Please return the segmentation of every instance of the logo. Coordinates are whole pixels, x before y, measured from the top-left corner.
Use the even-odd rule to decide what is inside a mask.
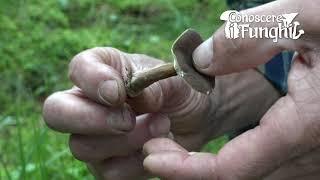
[[[298,39],[305,33],[303,29],[299,29],[300,23],[293,20],[297,17],[298,13],[293,13],[278,15],[246,15],[234,10],[230,10],[223,12],[219,19],[226,21],[225,31],[225,35],[227,39],[233,39],[249,37],[250,38],[261,38],[259,39],[265,38],[272,39],[274,43],[279,41],[278,40],[283,38],[288,39],[294,39],[294,40]]]

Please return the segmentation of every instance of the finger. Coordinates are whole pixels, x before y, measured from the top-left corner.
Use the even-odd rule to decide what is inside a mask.
[[[86,95],[97,102],[111,106],[116,106],[121,104],[125,101],[126,97],[125,87],[123,81],[121,72],[125,72],[125,69],[130,69],[129,65],[126,59],[127,58],[126,54],[112,48],[94,48],[82,52],[74,57],[71,62],[69,66],[69,76],[73,83],[81,89],[83,90]]]
[[[206,153],[201,153],[187,154],[182,152],[176,151],[166,151],[150,155],[144,160],[143,164],[147,171],[156,176],[171,180],[179,179],[192,180],[196,179],[211,180],[216,180],[218,179],[215,172],[216,166],[215,162],[215,158],[212,154]]]
[[[179,151],[187,153],[187,152],[183,147],[176,143],[172,140],[167,138],[155,138],[150,140],[144,144],[143,149],[144,154],[148,155],[149,154],[165,151]]]
[[[262,120],[262,124],[258,126],[254,129],[250,130],[234,139],[222,148],[217,156],[217,172],[221,178],[230,179],[236,178],[237,179],[259,179],[271,172],[280,166],[280,164],[296,154],[294,144],[296,143],[291,135],[287,135],[285,132],[289,130],[294,130],[296,127],[294,122],[289,126],[283,126],[280,122],[270,121],[272,119],[279,121],[286,121],[285,119],[296,121],[298,115],[291,112],[295,112],[294,104],[289,98],[283,98],[277,102],[265,116]],[[280,107],[288,107],[285,109]],[[288,116],[289,112],[291,115]]]
[[[178,150],[179,149],[152,154],[146,158],[144,164],[148,170],[156,174],[166,177],[166,174],[175,178],[175,173],[182,177],[184,173],[192,172],[189,177],[192,177],[193,173],[197,174],[196,164],[201,164],[204,162],[208,165],[202,168],[209,170],[203,178],[214,179],[237,179],[241,180],[252,179],[260,179],[278,169],[281,165],[287,161],[311,150],[318,146],[319,124],[318,120],[319,118],[318,107],[319,97],[317,91],[318,83],[311,83],[317,78],[318,66],[311,70],[306,66],[302,64],[299,56],[298,56],[289,75],[289,91],[288,95],[280,99],[264,116],[257,127],[242,134],[225,145],[220,151],[216,157],[207,158],[197,162],[188,163],[189,155]],[[304,91],[308,91],[309,95],[300,93]],[[192,170],[182,168],[192,166]]]
[[[170,123],[169,119],[165,116],[158,114],[151,114],[140,116],[137,120],[137,124],[134,130],[126,135],[114,136],[95,136],[81,135],[73,134],[70,138],[70,147],[71,151],[76,158],[82,161],[89,162],[98,162],[105,159],[117,157],[126,156],[135,152],[142,149],[143,144],[151,138],[156,137],[168,136],[170,127]]]
[[[143,157],[141,153],[137,153],[130,156],[124,157],[112,158],[112,159],[97,163],[89,163],[88,166],[89,169],[92,173],[97,179],[106,180],[138,180],[147,179],[148,175],[146,171],[145,171],[142,163],[143,161]]]
[[[275,42],[273,38],[252,38],[248,37],[249,33],[245,32],[245,37],[241,37],[234,39],[227,39],[225,31],[229,27],[230,23],[227,22],[224,26],[218,29],[213,36],[206,41],[195,50],[193,55],[195,67],[201,72],[208,75],[219,75],[228,73],[241,71],[247,69],[252,68],[265,63],[278,53],[285,50],[295,50],[301,53],[309,49],[313,49],[316,45],[310,41],[312,40],[319,39],[319,33],[314,32],[320,29],[318,23],[310,23],[310,19],[313,19],[314,15],[318,13],[320,3],[310,0],[306,2],[297,0],[279,0],[254,8],[242,11],[241,14],[246,15],[271,15],[276,16],[288,13],[299,13],[293,22],[298,22],[301,24],[297,28],[297,34],[304,33],[298,40],[287,38],[282,38]],[[260,27],[267,28],[278,27],[280,22],[260,23],[254,22],[252,23],[241,23],[244,24],[248,24],[252,27],[258,28]],[[284,37],[284,32],[281,32],[282,37]]]
[[[143,163],[144,167],[152,174],[166,179],[207,179],[214,180],[216,176],[214,172],[215,168],[215,158],[212,154],[206,153],[189,153],[179,145],[172,141],[162,139],[158,138],[160,139],[150,140],[154,142],[149,142],[145,145],[146,151],[148,154]],[[160,147],[159,151],[155,149],[151,145],[156,145]]]
[[[125,106],[118,108],[107,108],[103,106],[92,101],[84,96],[80,89],[72,89],[70,90],[56,93],[47,98],[44,104],[43,112],[43,116],[45,121],[49,127],[60,132],[79,134],[117,134],[127,132],[133,129],[135,125],[135,116],[129,106]]]
[[[190,92],[190,88],[180,79],[174,78],[170,78],[153,84],[147,88],[138,96],[134,98],[127,99],[124,82],[129,80],[129,77],[136,72],[144,70],[155,66],[163,62],[154,58],[145,55],[137,54],[127,54],[112,48],[93,48],[95,49],[90,49],[83,52],[74,57],[70,64],[69,71],[69,75],[74,84],[84,91],[87,96],[97,102],[111,106],[118,106],[124,103],[126,100],[138,114],[158,112],[168,100],[168,98],[171,98],[169,102],[180,102],[182,98],[186,98]]]
[[[219,153],[216,157],[213,157],[199,160],[199,162],[189,161],[189,154],[181,151],[173,146],[170,147],[176,150],[158,152],[150,155],[145,159],[144,164],[147,170],[156,175],[170,179],[175,179],[176,177],[180,177],[189,172],[188,176],[194,178],[195,174],[204,179],[258,179],[277,168],[284,159],[288,158],[288,154],[292,155],[293,145],[288,140],[289,136],[283,137],[283,130],[271,123],[265,123],[241,135],[228,143]],[[298,114],[292,114],[292,111],[289,111],[283,109],[279,109],[279,105],[276,105],[267,116],[268,118],[281,119],[288,118],[291,120]],[[202,167],[204,169],[211,169],[207,174],[198,175],[198,165],[202,165],[205,161],[206,166]],[[280,106],[284,105],[288,108],[294,108],[288,99],[282,99]],[[279,117],[269,117],[274,113]],[[288,117],[288,112],[291,112],[292,116]],[[194,169],[186,169],[191,167]]]
[[[281,165],[291,159],[304,153],[308,152],[313,149],[319,144],[317,139],[319,132],[319,116],[318,109],[319,95],[316,90],[319,84],[315,83],[316,73],[317,68],[310,69],[307,65],[302,64],[301,56],[297,56],[289,76],[289,90],[288,95],[278,100],[264,116],[257,127],[244,133],[231,141],[221,149],[216,158],[216,171],[218,176],[222,179],[260,179],[276,170]]]

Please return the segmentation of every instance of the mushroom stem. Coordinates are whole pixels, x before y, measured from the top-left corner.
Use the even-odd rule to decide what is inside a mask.
[[[176,71],[174,67],[173,63],[166,63],[143,71],[137,72],[132,74],[132,76],[126,84],[126,91],[128,96],[131,97],[135,97],[139,95],[142,91],[143,89],[160,80],[168,78],[177,75]]]

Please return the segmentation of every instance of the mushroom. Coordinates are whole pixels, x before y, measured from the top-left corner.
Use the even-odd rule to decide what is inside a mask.
[[[197,91],[206,94],[210,94],[215,85],[215,81],[214,78],[205,76],[206,75],[201,74],[194,68],[193,64],[193,60],[192,56],[193,52],[203,41],[200,35],[195,31],[191,29],[188,29],[179,36],[173,44],[171,50],[173,55],[174,61],[173,63],[168,63],[157,66],[146,70],[140,71],[130,75],[130,77],[126,83],[126,89],[128,97],[135,97],[140,94],[143,89],[160,80],[168,78],[174,76],[178,75],[179,77],[183,78],[186,83],[192,88]]]

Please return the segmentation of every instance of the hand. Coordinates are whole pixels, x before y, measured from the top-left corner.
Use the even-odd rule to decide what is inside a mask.
[[[288,79],[288,92],[286,96],[278,100],[262,118],[259,126],[240,135],[225,145],[216,156],[204,153],[190,153],[185,149],[171,141],[167,142],[168,146],[164,149],[159,148],[155,150],[151,147],[169,140],[159,139],[152,140],[146,143],[144,150],[148,155],[144,162],[145,167],[154,174],[167,179],[213,179],[232,180],[265,179],[269,180],[288,179],[320,179],[320,92],[320,53],[319,49],[320,27],[318,21],[320,5],[319,1],[282,0],[273,2],[260,7],[250,9],[242,12],[244,14],[270,14],[274,15],[293,12],[299,12],[297,19],[306,33],[298,40],[282,39],[277,43],[273,43],[271,39],[225,39],[223,27],[218,30],[211,38],[197,48],[193,55],[198,70],[208,75],[219,75],[251,68],[268,61],[272,57],[283,50],[293,50],[297,51]]]
[[[173,77],[156,83],[144,90],[142,94],[135,98],[127,98],[124,85],[124,80],[128,72],[135,72],[164,62],[144,55],[134,54],[128,54],[112,48],[95,48],[83,52],[73,58],[70,64],[70,78],[74,84],[74,88],[51,95],[45,102],[43,112],[44,118],[49,127],[59,132],[70,133],[70,149],[76,158],[87,163],[90,169],[98,179],[143,179],[149,175],[144,169],[142,165],[143,160],[142,147],[145,142],[155,137],[174,137],[174,141],[190,151],[197,151],[207,141],[228,131],[241,127],[258,120],[279,96],[277,92],[263,76],[254,70],[236,74],[224,76],[216,79],[216,88],[210,96],[204,95],[194,91],[179,77]],[[266,102],[259,107],[248,108],[252,104],[256,104],[261,102]],[[167,147],[165,142],[153,148]],[[261,93],[265,93],[267,96],[256,97]],[[247,93],[243,93],[248,86]]]
[[[94,48],[81,53],[74,58],[70,64],[70,78],[76,87],[69,90],[55,93],[46,100],[44,107],[44,117],[49,127],[58,131],[72,134],[70,138],[70,149],[76,158],[87,163],[96,176],[106,179],[135,179],[146,175],[142,166],[142,157],[141,150],[144,143],[154,137],[170,136],[170,126],[175,139],[188,149],[199,149],[207,135],[206,135],[209,122],[208,115],[212,115],[211,108],[216,104],[207,96],[194,91],[180,78],[175,77],[155,83],[143,91],[141,95],[134,98],[128,98],[125,91],[124,80],[127,75],[154,66],[164,62],[144,55],[124,53],[112,48]]]

